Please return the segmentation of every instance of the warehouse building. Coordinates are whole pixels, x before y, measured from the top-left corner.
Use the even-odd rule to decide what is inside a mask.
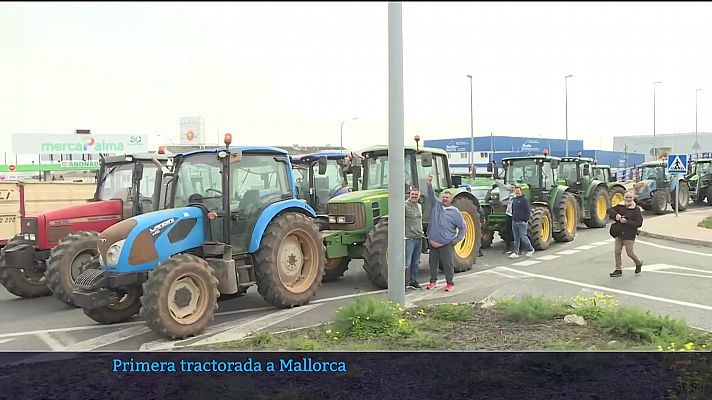
[[[657,134],[655,137],[655,145],[658,149],[658,154],[665,153],[694,154],[706,153],[707,157],[712,150],[712,132],[698,132],[698,134],[692,133]],[[614,151],[645,154],[646,160],[653,160],[653,137],[651,133],[646,135],[614,136],[613,147]]]

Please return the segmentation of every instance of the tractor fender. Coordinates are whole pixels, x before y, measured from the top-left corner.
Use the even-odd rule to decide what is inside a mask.
[[[99,237],[99,248],[103,258],[113,244],[125,239],[116,265],[107,265],[106,269],[111,272],[126,273],[132,273],[153,270],[158,264],[176,254],[200,247],[206,242],[206,225],[207,217],[204,209],[192,206],[163,210],[140,215],[130,218],[112,226],[104,231]]]
[[[595,190],[600,187],[604,189],[607,193],[609,189],[607,185],[601,181],[597,180],[593,180],[587,189],[584,196],[585,200],[588,200],[593,192]]]
[[[479,201],[474,194],[473,194],[468,190],[464,190],[462,191],[456,192],[454,196],[453,197],[453,201],[457,198],[465,198],[473,202],[478,209],[480,208],[480,203]]]
[[[277,215],[283,212],[297,212],[305,214],[312,218],[316,218],[316,214],[313,208],[303,202],[296,199],[291,199],[270,204],[262,211],[253,229],[248,250],[250,254],[256,253],[260,247],[260,243],[263,235],[268,226]]]

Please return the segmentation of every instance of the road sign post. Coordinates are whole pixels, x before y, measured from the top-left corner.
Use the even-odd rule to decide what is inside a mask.
[[[674,174],[686,174],[688,170],[688,154],[669,154],[667,161],[667,168],[669,173]],[[677,218],[679,215],[680,189],[680,181],[678,178],[676,185],[676,187],[674,195],[676,196],[675,203],[675,214]]]

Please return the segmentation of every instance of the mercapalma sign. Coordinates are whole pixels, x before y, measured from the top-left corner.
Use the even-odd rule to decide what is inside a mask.
[[[147,143],[148,139],[147,135],[90,135],[84,134],[80,135],[74,134],[12,134],[12,149],[15,154],[96,154],[101,153],[110,154],[144,152],[148,150]]]

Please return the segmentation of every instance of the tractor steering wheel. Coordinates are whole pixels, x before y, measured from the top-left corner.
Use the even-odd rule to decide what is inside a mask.
[[[211,188],[205,189],[205,193],[211,192],[215,192],[217,195],[218,196],[222,196],[222,192],[219,190]]]

